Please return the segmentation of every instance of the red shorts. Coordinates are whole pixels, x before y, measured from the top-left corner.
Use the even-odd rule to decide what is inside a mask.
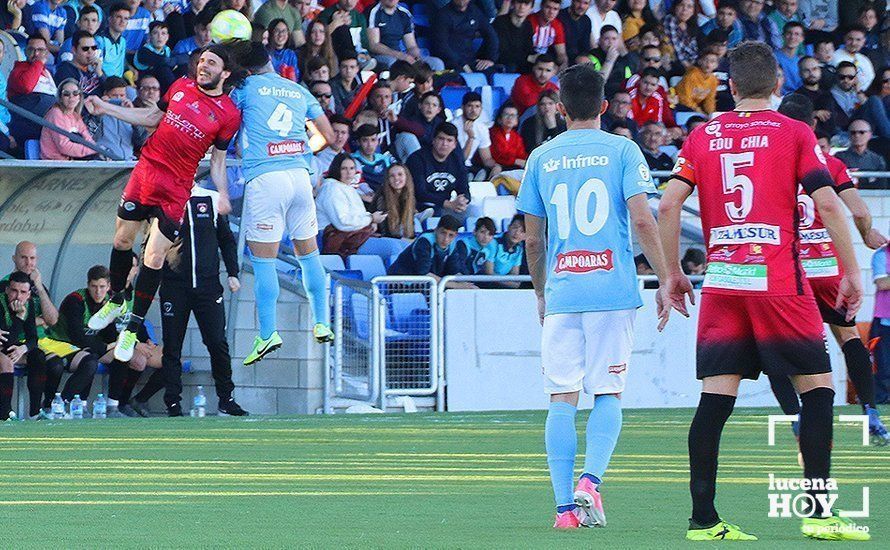
[[[171,241],[175,239],[184,217],[185,209],[194,185],[194,181],[182,181],[172,178],[169,173],[153,169],[143,162],[138,162],[123,192],[118,212],[118,217],[125,220],[138,221],[157,217],[161,232]]]
[[[855,326],[855,319],[850,321],[846,321],[846,311],[840,311],[835,309],[836,300],[839,292],[840,281],[842,280],[842,275],[831,277],[808,278],[808,279],[818,306],[823,321],[834,326],[849,327]]]
[[[781,374],[788,375],[825,373],[831,371],[829,358],[826,349],[824,328],[815,299],[810,295],[786,296],[747,296],[706,293],[701,297],[697,342],[697,378],[726,374],[738,374],[744,378],[757,379],[762,372],[768,375]]]

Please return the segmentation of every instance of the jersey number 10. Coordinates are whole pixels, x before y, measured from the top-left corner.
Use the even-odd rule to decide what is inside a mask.
[[[610,214],[610,198],[605,183],[599,178],[590,178],[579,188],[573,202],[574,206],[573,211],[574,216],[570,214],[568,185],[564,183],[556,184],[549,203],[556,206],[557,215],[556,222],[558,237],[563,240],[568,239],[573,224],[582,235],[591,236],[602,230]],[[589,219],[589,204],[592,197],[595,197],[595,208],[593,217]]]

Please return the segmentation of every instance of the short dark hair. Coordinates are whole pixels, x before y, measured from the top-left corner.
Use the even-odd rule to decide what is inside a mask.
[[[106,266],[102,265],[94,265],[88,270],[87,275],[87,283],[94,281],[102,279],[106,279],[110,280],[110,271]]]
[[[108,93],[112,90],[120,88],[125,88],[128,86],[128,82],[122,78],[117,76],[108,76],[104,82],[102,88],[104,93]]]
[[[653,67],[645,67],[640,73],[640,80],[645,77],[653,77],[659,80],[661,76],[659,71]]]
[[[379,129],[375,126],[371,124],[363,124],[357,128],[353,134],[355,138],[359,139],[367,137],[377,137],[379,134]]]
[[[729,8],[738,13],[739,9],[736,0],[720,0],[717,10],[725,8]]]
[[[347,60],[353,60],[358,61],[358,54],[352,49],[350,49],[345,52],[339,58],[338,65]]]
[[[729,38],[729,32],[719,28],[715,28],[707,34],[706,38],[706,42],[709,44],[728,42]]]
[[[443,215],[440,219],[435,229],[444,229],[456,232],[458,232],[462,229],[463,225],[455,216],[449,215]]]
[[[472,91],[467,92],[463,95],[461,104],[466,105],[471,102],[479,101],[480,103],[482,100],[481,96],[479,93]]]
[[[458,131],[457,127],[453,124],[449,122],[443,122],[437,126],[434,133],[434,137],[441,133],[453,137],[457,139],[458,135]]]
[[[30,285],[32,281],[29,275],[21,271],[15,271],[9,275],[8,280],[9,282],[22,283],[26,283]]]
[[[494,222],[492,218],[483,216],[477,219],[475,224],[474,231],[484,229],[493,235],[497,233],[497,229]]]
[[[730,78],[734,83],[740,98],[749,98],[766,99],[772,94],[776,87],[778,79],[778,67],[777,62],[770,46],[762,42],[746,41],[735,48],[729,55],[730,63]]]
[[[805,31],[807,29],[806,28],[801,22],[797,21],[789,21],[784,25],[782,30],[783,34],[789,30],[791,28],[799,27],[800,28]]]
[[[811,125],[814,120],[814,106],[811,99],[801,94],[793,93],[785,96],[782,100],[778,110],[779,113],[788,117],[805,123]]]
[[[508,225],[508,227],[514,223],[521,223],[521,224],[524,230],[525,226],[525,218],[524,214],[520,213],[518,213],[513,216]]]
[[[440,104],[440,107],[444,105],[444,101],[442,99],[440,94],[433,90],[422,94],[419,98],[419,102],[422,103],[429,97],[434,97],[438,99]]]
[[[412,80],[416,78],[416,70],[412,64],[403,60],[397,60],[389,66],[389,80],[394,80],[400,76],[403,76]]]
[[[252,72],[258,71],[269,63],[270,57],[266,48],[261,43],[253,42],[251,45],[242,62],[245,68]]]
[[[434,76],[434,72],[428,63],[421,61],[414,64],[415,76],[415,82],[425,82]]]
[[[845,36],[851,32],[859,32],[863,34],[867,35],[867,31],[863,26],[856,24],[852,24],[854,25],[851,25],[844,31],[843,36]]]
[[[121,2],[117,2],[111,6],[108,10],[108,15],[110,16],[118,12],[123,11],[127,11],[129,14],[129,7],[125,3]]]
[[[372,87],[369,93],[369,95],[373,94],[376,91],[382,89],[387,89],[391,90],[392,88],[389,82],[385,80],[378,80]]]
[[[816,59],[812,56],[808,55],[804,55],[799,59],[797,63],[797,64],[799,68],[802,64],[802,63],[808,60],[814,60]]]
[[[620,34],[618,30],[615,26],[608,24],[601,26],[600,32],[600,36],[606,32],[615,32],[616,34]]]
[[[329,117],[329,122],[331,125],[336,124],[341,124],[346,125],[351,127],[351,120],[343,115],[341,114],[334,114]]]
[[[312,56],[306,63],[306,67],[305,73],[307,75],[326,66],[327,66],[327,62],[323,57],[319,56]]]
[[[560,100],[569,118],[573,120],[593,120],[599,116],[604,96],[604,78],[600,72],[594,68],[592,64],[577,64],[563,71],[559,77],[560,88],[559,95]]]
[[[94,35],[86,31],[78,30],[72,34],[71,41],[73,48],[77,48],[82,40],[86,38],[95,38]]]
[[[534,63],[536,65],[540,63],[556,63],[556,58],[551,54],[545,51],[545,53],[538,55]]]
[[[207,52],[212,53],[220,58],[223,62],[223,69],[227,71],[233,71],[235,68],[235,61],[230,49],[220,44],[211,44],[202,49],[202,53]]]
[[[169,28],[166,22],[162,21],[153,21],[149,23],[149,25],[148,30],[150,34],[154,29],[159,28],[165,28],[169,29]]]
[[[48,45],[48,41],[41,35],[37,34],[32,34],[32,35],[28,37],[27,42],[32,42],[30,41],[38,40],[42,41],[46,44]]]
[[[857,71],[858,73],[858,70],[855,64],[849,61],[842,61],[837,65],[836,70],[837,72],[841,72],[839,71],[846,68],[851,68]]]
[[[89,5],[81,8],[78,18],[79,19],[88,14],[95,13],[98,15],[98,10],[95,6],[91,5]]]
[[[681,261],[683,263],[690,262],[697,265],[702,265],[706,263],[706,257],[705,252],[701,249],[695,247],[691,247],[686,250]]]

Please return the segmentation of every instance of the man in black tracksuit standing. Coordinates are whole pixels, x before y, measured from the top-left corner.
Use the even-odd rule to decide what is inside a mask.
[[[219,214],[217,206],[218,192],[195,187],[188,203],[179,238],[168,253],[163,272],[159,295],[162,317],[163,348],[162,369],[152,375],[145,387],[135,398],[134,408],[144,407],[149,398],[161,388],[165,388],[164,399],[169,416],[181,416],[181,351],[190,315],[194,313],[203,341],[210,355],[212,372],[219,401],[219,411],[221,415],[243,416],[248,414],[234,401],[230,351],[226,338],[226,320],[219,274],[220,250],[226,269],[229,289],[234,293],[241,287],[238,278],[237,244],[226,216]]]

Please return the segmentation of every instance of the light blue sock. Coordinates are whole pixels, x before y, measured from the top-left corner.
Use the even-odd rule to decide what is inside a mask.
[[[574,466],[577,447],[577,434],[575,426],[576,407],[564,402],[551,402],[545,426],[545,442],[547,458],[554,495],[557,507],[574,504]]]
[[[253,256],[251,260],[254,273],[254,291],[260,328],[260,337],[267,340],[277,329],[277,300],[279,296],[279,282],[274,258],[263,258]]]
[[[297,259],[302,271],[302,281],[312,309],[315,323],[329,324],[329,316],[326,306],[325,296],[326,288],[326,281],[325,272],[318,250],[304,256],[298,256]]]
[[[583,474],[589,474],[595,478],[593,481],[599,483],[607,468],[621,431],[622,419],[621,401],[616,395],[600,395],[595,397],[595,405],[590,414],[586,430],[586,453]]]

